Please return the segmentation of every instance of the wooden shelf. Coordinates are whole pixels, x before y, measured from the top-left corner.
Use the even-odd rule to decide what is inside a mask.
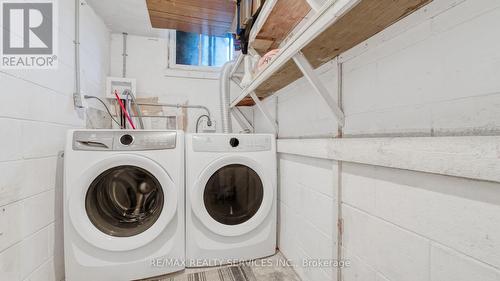
[[[235,106],[244,98],[254,91],[261,98],[269,96],[303,76],[292,59],[297,53],[301,51],[313,67],[317,68],[342,53],[371,37],[411,13],[433,0],[328,0],[319,11],[308,20],[281,50],[272,63],[265,69],[256,75],[253,81],[244,89],[239,97],[232,102],[231,107]]]
[[[254,100],[250,97],[246,97],[242,99],[237,105],[238,106],[254,106],[255,104]],[[258,98],[261,99],[262,101],[262,98]]]
[[[260,55],[263,55],[269,51],[278,48],[285,38],[287,38],[292,30],[304,19],[306,15],[310,12],[311,8],[306,0],[268,0],[265,3],[250,35],[250,47],[254,48]]]

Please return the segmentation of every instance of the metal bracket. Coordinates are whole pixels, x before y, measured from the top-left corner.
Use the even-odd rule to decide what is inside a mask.
[[[278,131],[278,126],[276,122],[271,116],[271,115],[268,111],[264,106],[255,93],[256,92],[251,92],[249,95],[253,100],[258,109],[259,109],[264,116],[265,118],[274,129],[275,133],[279,132]]]
[[[248,120],[243,114],[239,108],[235,107],[231,109],[231,112],[233,116],[240,126],[244,129],[250,130],[250,132],[254,132],[254,128],[250,122]]]
[[[340,108],[338,104],[330,95],[328,91],[314,71],[313,67],[312,67],[300,50],[296,55],[293,56],[293,60],[317,93],[321,96],[328,106],[341,127],[344,127],[345,122],[344,119],[344,114]]]

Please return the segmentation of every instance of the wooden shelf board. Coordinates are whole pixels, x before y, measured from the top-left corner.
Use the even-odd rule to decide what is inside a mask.
[[[272,10],[262,13],[263,19],[256,25],[258,30],[257,32],[253,34],[250,44],[260,55],[263,55],[269,51],[278,48],[282,42],[290,33],[304,18],[310,12],[311,8],[306,0],[276,0],[264,8],[270,9]]]
[[[342,53],[371,37],[411,13],[433,0],[335,0],[330,0],[317,14],[308,21],[296,35],[282,49],[271,64],[257,75],[252,83],[245,88],[240,95],[232,104],[233,107],[244,97],[254,91],[259,97],[267,97],[303,76],[291,58],[301,50],[313,67],[317,68]]]
[[[237,105],[238,106],[254,106],[255,104],[254,100],[250,97],[246,97],[240,101]],[[258,99],[262,100],[262,98],[260,98]]]
[[[269,96],[280,89],[286,86],[292,82],[304,76],[293,60],[289,60],[280,68],[275,72],[274,72],[270,78],[263,82],[255,89],[255,93],[260,97],[264,98]]]

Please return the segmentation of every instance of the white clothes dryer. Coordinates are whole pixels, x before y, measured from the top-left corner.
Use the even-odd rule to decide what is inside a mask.
[[[276,209],[277,189],[276,143],[274,135],[254,134],[186,134],[186,267],[209,266],[259,258],[273,255],[276,250],[276,233],[277,213]]]

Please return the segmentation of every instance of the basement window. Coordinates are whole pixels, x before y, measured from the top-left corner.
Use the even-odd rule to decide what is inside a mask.
[[[170,57],[169,64],[170,68],[178,68],[198,70],[218,71],[223,64],[231,60],[234,54],[233,39],[230,34],[224,37],[178,31],[171,31],[170,50]]]

